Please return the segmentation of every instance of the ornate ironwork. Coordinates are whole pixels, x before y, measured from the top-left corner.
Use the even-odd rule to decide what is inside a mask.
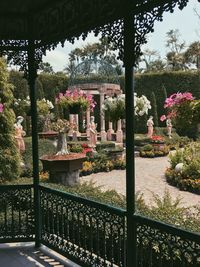
[[[200,267],[200,235],[188,232],[166,224],[157,222],[156,221],[139,216],[134,216],[137,223],[137,234],[138,252],[137,250],[138,267],[150,267],[171,266],[180,267],[184,266],[187,267]]]
[[[99,83],[97,82],[105,83],[109,83],[119,84],[119,80],[118,75],[115,69],[107,61],[100,59],[95,58],[93,59],[89,59],[85,60],[78,65],[74,70],[71,75],[70,80],[70,85],[74,85],[84,83]]]
[[[40,186],[41,198],[42,230],[42,243],[60,252],[83,266],[115,266],[125,266],[125,212],[111,207],[75,196]]]
[[[42,220],[42,243],[70,258],[83,266],[126,266],[125,260],[126,250],[126,211],[120,210],[72,195],[44,187],[40,187]],[[138,267],[153,267],[170,266],[183,267],[200,267],[200,235],[182,230],[172,226],[137,215],[132,218],[136,221],[137,233],[137,257]]]
[[[33,194],[33,190],[32,185],[16,185],[10,186],[0,186],[0,196],[1,194],[0,201],[0,242],[19,241],[25,241],[34,240],[35,229],[34,224],[34,215]]]
[[[41,61],[47,50],[51,50],[55,48],[61,39],[61,43],[63,46],[65,39],[73,43],[75,39],[81,37],[85,39],[90,31],[94,31],[95,35],[101,34],[103,37],[107,37],[110,42],[112,42],[114,49],[119,50],[119,58],[123,60],[124,50],[123,38],[124,34],[123,18],[125,15],[125,8],[121,6],[121,1],[116,1],[114,6],[112,0],[106,1],[102,3],[102,1],[61,1],[59,4],[55,3],[48,8],[39,10],[33,17],[33,35],[35,39],[41,41],[35,41],[36,53],[36,63],[37,67]],[[134,60],[136,61],[141,54],[140,46],[146,42],[146,36],[149,32],[153,32],[154,22],[157,20],[162,21],[164,12],[173,12],[176,5],[178,5],[179,9],[183,9],[187,4],[189,0],[173,0],[168,1],[148,0],[141,1],[133,1],[132,7],[133,13],[133,28],[135,29]],[[9,58],[13,64],[20,65],[21,69],[27,71],[27,53],[20,50],[27,49],[26,41],[21,40],[19,41],[0,41],[0,51],[17,50],[21,51],[20,53],[14,52],[9,53]],[[98,9],[98,12],[93,12]]]

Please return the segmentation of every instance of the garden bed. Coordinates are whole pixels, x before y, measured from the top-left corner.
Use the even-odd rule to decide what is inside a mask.
[[[200,194],[200,143],[198,142],[193,142],[182,149],[178,149],[177,151],[170,155],[170,168],[167,169],[165,173],[166,179],[168,183],[179,188],[180,190],[189,191],[193,193]]]

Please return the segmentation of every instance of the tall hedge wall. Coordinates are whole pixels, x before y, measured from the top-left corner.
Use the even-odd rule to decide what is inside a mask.
[[[156,99],[158,115],[158,119],[165,111],[163,106],[166,95],[169,96],[173,93],[178,92],[191,92],[197,99],[200,98],[200,71],[178,71],[174,72],[166,72],[156,73],[136,74],[135,77],[135,89],[139,96],[143,94],[147,96],[150,100],[152,96],[152,92],[154,92]],[[38,82],[41,93],[44,97],[54,102],[55,95],[59,92],[67,89],[69,83],[69,79],[66,75],[62,74],[38,74]],[[14,91],[14,95],[16,98],[20,97],[24,97],[28,91],[27,82],[23,78],[22,74],[15,71],[10,71],[10,80],[14,85],[15,89]],[[122,90],[124,91],[125,85],[124,76],[119,76],[119,79]],[[105,82],[105,77],[95,77],[95,82]],[[80,79],[82,80],[78,82],[84,82],[84,79]],[[161,122],[158,123],[162,126]]]
[[[148,99],[151,99],[151,93],[154,92],[156,97],[157,108],[158,114],[158,118],[166,112],[163,107],[164,101],[166,97],[166,91],[168,96],[174,93],[179,92],[191,92],[198,100],[200,97],[200,71],[177,71],[175,72],[164,72],[158,73],[136,74],[135,77],[135,90],[139,96],[143,94],[146,95]],[[120,76],[120,82],[122,90],[124,90],[125,84],[124,80],[124,76]],[[161,122],[158,123],[162,126]]]

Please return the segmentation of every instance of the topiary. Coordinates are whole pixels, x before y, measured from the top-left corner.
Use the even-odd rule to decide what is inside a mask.
[[[12,85],[8,81],[9,76],[4,59],[0,58],[0,101],[3,105],[3,110],[0,114],[0,171],[0,180],[9,180],[17,178],[19,176],[20,168],[20,156],[16,146],[16,143],[14,137],[14,131],[15,115],[11,107],[14,97],[13,99]]]

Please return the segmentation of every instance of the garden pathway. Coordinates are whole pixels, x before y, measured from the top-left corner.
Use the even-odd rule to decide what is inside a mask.
[[[140,191],[143,195],[146,202],[150,204],[152,197],[152,191],[160,196],[163,196],[165,190],[169,191],[174,200],[178,195],[182,198],[182,206],[189,206],[199,204],[200,206],[200,196],[189,192],[181,191],[178,188],[168,185],[165,179],[164,174],[165,169],[169,166],[168,157],[162,157],[153,159],[136,157],[135,159],[136,169],[136,191]],[[125,170],[114,170],[110,172],[103,172],[82,177],[81,178],[81,182],[88,181],[94,181],[96,185],[102,186],[102,190],[115,189],[118,193],[125,194],[126,190],[125,185]]]

